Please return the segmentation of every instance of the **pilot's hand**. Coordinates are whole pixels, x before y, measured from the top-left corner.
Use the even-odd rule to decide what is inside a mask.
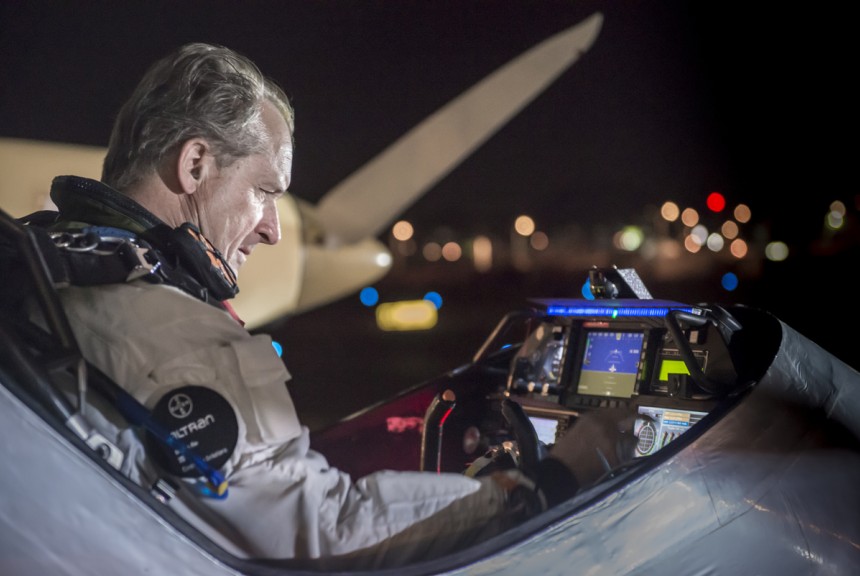
[[[633,458],[637,440],[632,431],[637,415],[633,410],[622,408],[615,409],[598,409],[582,414],[550,450],[549,456],[560,461],[572,472],[578,483],[580,489],[590,487],[608,472]]]

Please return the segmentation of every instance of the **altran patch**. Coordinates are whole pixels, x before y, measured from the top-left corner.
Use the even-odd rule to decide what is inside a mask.
[[[166,429],[173,438],[182,443],[211,467],[217,469],[224,465],[233,452],[238,441],[238,424],[235,412],[227,400],[214,390],[201,386],[186,386],[169,391],[158,402],[153,410],[153,419]],[[189,454],[158,439],[149,433],[147,437],[151,455],[169,472],[177,476],[190,477],[198,476],[200,472]]]

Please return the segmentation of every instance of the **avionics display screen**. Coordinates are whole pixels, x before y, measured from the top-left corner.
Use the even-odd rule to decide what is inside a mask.
[[[644,332],[614,331],[589,331],[584,334],[585,340],[581,362],[581,368],[577,385],[577,393],[586,395],[630,398],[634,395],[641,358],[644,339]]]

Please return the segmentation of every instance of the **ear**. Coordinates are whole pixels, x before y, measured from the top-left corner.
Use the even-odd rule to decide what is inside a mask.
[[[193,138],[182,144],[176,161],[178,182],[182,193],[191,194],[196,192],[202,180],[213,166],[214,159],[210,152],[210,148],[207,141],[201,138]]]

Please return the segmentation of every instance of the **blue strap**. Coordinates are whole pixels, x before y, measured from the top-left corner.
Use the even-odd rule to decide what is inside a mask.
[[[201,457],[190,449],[185,442],[175,437],[164,427],[153,419],[149,411],[131,395],[121,388],[115,389],[117,409],[133,424],[142,426],[161,442],[178,451],[192,462],[201,474],[206,479],[206,483],[199,483],[194,485],[197,492],[204,496],[219,499],[226,499],[228,495],[228,482],[220,472],[212,467]]]
[[[89,226],[81,230],[85,233],[94,233],[101,237],[115,237],[129,239],[137,239],[137,234],[125,229],[105,226]]]

